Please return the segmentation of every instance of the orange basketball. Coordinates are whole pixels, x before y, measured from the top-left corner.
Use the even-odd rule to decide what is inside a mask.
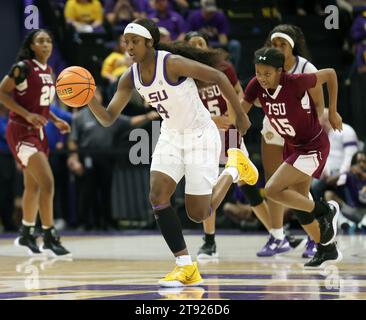
[[[95,82],[93,77],[89,71],[79,66],[73,66],[65,69],[60,73],[56,81],[56,91],[59,98],[67,105],[71,107],[81,107],[89,103],[94,95],[95,87]]]

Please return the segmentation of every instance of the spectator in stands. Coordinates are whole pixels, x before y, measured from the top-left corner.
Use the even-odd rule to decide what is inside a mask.
[[[345,190],[343,198],[333,191],[326,191],[325,198],[327,201],[334,200],[340,204],[342,214],[348,219],[357,224],[360,224],[366,228],[366,153],[359,151],[352,157],[352,165],[349,171],[341,175],[338,184],[340,185],[344,185]]]
[[[105,9],[105,14],[108,21],[114,28],[118,33],[122,32],[127,24],[139,16],[139,12],[136,12],[130,0],[110,0],[106,2],[104,7]]]
[[[153,0],[154,6],[154,12],[148,16],[156,23],[158,27],[162,27],[166,28],[169,32],[172,40],[183,40],[185,35],[186,27],[185,21],[182,16],[171,8],[169,8],[169,0]]]
[[[119,78],[128,68],[132,62],[126,51],[124,44],[123,34],[121,34],[118,40],[118,42],[113,52],[108,55],[104,61],[102,66],[101,73],[102,76],[108,83],[105,88],[105,96],[108,102],[112,98],[117,86]]]
[[[76,30],[76,31],[81,33],[102,32],[103,30],[102,24],[103,22],[103,8],[99,0],[67,0],[64,10],[65,19],[67,23],[71,24]]]
[[[50,150],[49,161],[54,176],[55,186],[54,203],[53,201],[54,209],[55,226],[59,231],[65,228],[67,224],[69,208],[69,199],[68,195],[69,185],[69,173],[66,162],[67,161],[66,148],[66,143],[68,136],[67,134],[61,134],[59,130],[50,120],[45,127]],[[70,124],[71,124],[72,117],[71,113],[60,108],[58,104],[55,102],[51,104],[50,109],[55,115]]]
[[[217,8],[215,0],[201,0],[201,9],[195,10],[189,15],[187,23],[187,31],[200,31],[205,33],[208,35],[211,47],[219,47],[227,49],[230,54],[230,59],[236,69],[239,69],[240,58],[241,54],[241,45],[239,41],[233,39],[229,40],[228,38],[229,30],[229,21],[223,12]]]
[[[328,110],[326,107],[323,114],[320,119],[320,122],[323,128],[328,134],[330,142],[330,152],[328,158],[322,177],[318,180],[314,179],[312,185],[312,192],[315,200],[319,200],[323,195],[326,190],[336,190],[339,177],[350,170],[352,157],[358,150],[358,139],[355,131],[350,125],[343,123],[343,131],[335,131],[331,128],[328,117]],[[338,188],[337,192],[341,193],[343,191]]]
[[[14,185],[16,173],[16,167],[14,159],[11,154],[5,137],[9,110],[0,104],[0,217],[3,227],[4,231],[10,232],[17,231],[17,227],[15,225],[13,217],[15,194],[15,185]]]
[[[72,120],[72,130],[70,135],[69,146],[71,153],[67,162],[70,169],[76,176],[78,226],[87,229],[100,228],[107,229],[116,227],[116,223],[112,220],[111,205],[111,186],[114,158],[112,152],[115,137],[123,131],[127,131],[135,126],[139,126],[152,120],[158,117],[158,114],[154,111],[141,115],[133,117],[122,115],[119,118],[113,125],[107,128],[100,125],[88,107],[85,107],[76,113]],[[103,99],[98,87],[95,92],[95,96],[101,104]],[[93,210],[94,217],[90,216]]]
[[[355,51],[356,59],[356,65],[358,73],[366,73],[366,9],[360,13],[356,18],[351,28],[351,36],[356,46],[356,53]]]

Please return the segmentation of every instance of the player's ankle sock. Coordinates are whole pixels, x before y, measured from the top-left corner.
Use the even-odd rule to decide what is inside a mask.
[[[204,241],[207,243],[212,244],[215,242],[215,233],[211,234],[205,233]]]
[[[169,204],[162,206],[157,206],[153,208],[156,221],[163,236],[166,242],[173,254],[181,251],[186,249],[186,244],[183,236],[181,224],[179,219],[173,208]]]
[[[233,167],[228,167],[226,168],[225,168],[221,175],[230,175],[232,178],[234,183],[236,183],[239,178],[239,173],[237,168]]]
[[[285,237],[284,231],[283,228],[274,229],[274,228],[270,230],[270,232],[275,239],[283,240]]]
[[[34,222],[29,222],[23,219],[22,220],[22,224],[25,226],[30,227],[34,227],[36,223]]]
[[[176,259],[176,265],[179,266],[192,265],[192,260],[190,255],[184,255],[180,256],[177,256]]]

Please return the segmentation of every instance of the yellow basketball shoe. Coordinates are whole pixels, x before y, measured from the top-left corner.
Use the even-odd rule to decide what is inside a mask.
[[[200,274],[198,269],[197,262],[193,262],[193,264],[191,265],[179,266],[175,266],[174,270],[166,275],[165,277],[159,280],[159,285],[166,287],[179,287],[192,286],[196,286],[203,283],[203,280]]]
[[[239,181],[243,181],[250,185],[254,185],[257,183],[259,175],[256,167],[246,155],[243,151],[237,148],[229,148],[227,152],[228,154],[228,160],[225,167],[234,167],[238,169],[239,175]]]

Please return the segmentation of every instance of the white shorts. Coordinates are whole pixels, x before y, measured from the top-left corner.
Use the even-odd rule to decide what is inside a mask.
[[[263,127],[261,133],[267,145],[268,144],[282,146],[284,146],[284,140],[271,125],[269,120],[267,116],[265,116],[263,120]]]
[[[184,133],[169,129],[161,128],[161,133],[155,149],[153,155],[151,167],[150,171],[159,171],[169,176],[178,184],[184,175],[185,177],[185,193],[193,195],[205,195],[212,194],[213,187],[217,181],[219,170],[219,160],[221,148],[221,144],[219,132],[214,122],[212,120],[205,128],[185,130]]]

